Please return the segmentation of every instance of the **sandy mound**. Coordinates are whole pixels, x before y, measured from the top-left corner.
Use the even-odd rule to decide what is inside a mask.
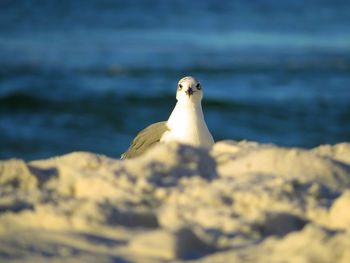
[[[211,152],[177,144],[161,145],[140,158],[122,161],[90,153],[78,152],[55,158],[27,163],[17,159],[0,162],[0,262],[163,262],[167,260],[178,262],[328,262],[349,263],[350,256],[350,144],[344,143],[333,146],[323,146],[310,150],[278,147],[274,145],[262,145],[250,142],[225,141],[217,143]]]

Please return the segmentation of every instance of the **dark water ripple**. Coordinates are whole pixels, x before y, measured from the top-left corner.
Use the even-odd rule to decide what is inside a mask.
[[[66,99],[48,98],[38,95],[16,93],[0,97],[0,127],[2,134],[1,147],[4,154],[19,151],[25,155],[39,157],[42,152],[63,153],[75,150],[87,150],[101,152],[117,157],[127,146],[133,135],[150,123],[167,119],[175,103],[173,95],[169,94],[147,96],[141,95],[104,94]],[[203,104],[207,121],[215,139],[246,139],[264,142],[274,142],[283,145],[294,145],[306,147],[311,147],[326,141],[330,143],[350,140],[349,132],[350,128],[350,110],[348,101],[323,101],[313,102],[311,106],[308,100],[275,102],[266,100],[234,100],[212,99],[208,98]]]

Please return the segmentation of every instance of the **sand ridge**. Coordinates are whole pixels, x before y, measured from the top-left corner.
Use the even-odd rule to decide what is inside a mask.
[[[348,263],[350,259],[350,144],[325,145],[310,150],[280,147],[275,145],[250,142],[223,141],[215,144],[211,151],[178,144],[159,145],[143,156],[124,161],[92,153],[76,152],[50,159],[27,162],[17,159],[0,161],[0,259],[9,262],[65,261],[71,262],[162,262],[170,260],[174,262],[333,262]]]

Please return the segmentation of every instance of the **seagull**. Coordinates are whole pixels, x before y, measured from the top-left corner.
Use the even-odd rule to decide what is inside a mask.
[[[134,138],[126,152],[122,154],[121,159],[134,158],[146,152],[150,148],[159,143],[177,142],[203,148],[210,149],[214,143],[213,137],[209,131],[204,118],[201,103],[203,96],[203,91],[200,82],[195,78],[191,76],[188,76],[183,78],[179,81],[176,96],[177,102],[168,120],[152,124],[144,129]]]

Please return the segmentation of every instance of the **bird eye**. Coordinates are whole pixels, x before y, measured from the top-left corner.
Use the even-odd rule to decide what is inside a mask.
[[[182,90],[183,87],[182,84],[179,84],[178,86],[178,90]]]
[[[201,90],[201,84],[199,83],[198,82],[196,86],[197,90]]]

